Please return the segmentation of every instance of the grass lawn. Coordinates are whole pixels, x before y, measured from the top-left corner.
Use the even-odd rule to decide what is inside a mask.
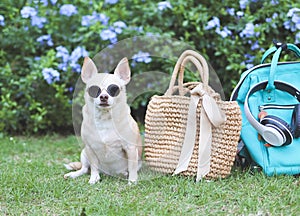
[[[63,175],[67,172],[63,166],[66,162],[78,160],[81,148],[76,137],[45,136],[36,138],[14,137],[0,138],[0,181],[1,185],[0,196],[0,215],[300,215],[300,179],[290,176],[266,177],[262,173],[250,174],[235,170],[229,178],[212,182],[204,181],[195,184],[192,178],[165,176],[150,172],[144,168],[140,174],[140,180],[137,185],[129,186],[126,181],[114,177],[102,176],[102,181],[94,185],[88,185],[89,176],[87,175],[74,179],[64,180]]]

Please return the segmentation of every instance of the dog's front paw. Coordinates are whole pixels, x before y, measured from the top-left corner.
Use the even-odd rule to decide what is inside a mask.
[[[128,185],[136,185],[137,184],[137,180],[128,180]]]
[[[76,172],[70,172],[64,175],[64,179],[72,178],[76,178],[78,176],[74,173]]]
[[[100,176],[98,175],[93,175],[90,177],[89,184],[93,184],[92,185],[96,183],[100,180]]]

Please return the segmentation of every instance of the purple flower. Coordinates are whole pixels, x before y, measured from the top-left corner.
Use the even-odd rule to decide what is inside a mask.
[[[287,14],[288,17],[292,17],[295,13],[300,12],[300,9],[298,8],[293,8],[289,10]]]
[[[44,6],[48,6],[48,0],[40,0],[40,2],[42,2]],[[53,6],[54,5],[57,3],[57,0],[50,0],[50,2]]]
[[[220,27],[220,21],[218,17],[213,17],[212,20],[211,20],[208,22],[206,28],[205,26],[205,30],[207,30],[211,29],[215,27]]]
[[[70,62],[70,67],[73,69],[71,70],[77,73],[80,73],[81,69],[81,65],[78,63],[74,62]]]
[[[300,16],[298,14],[294,14],[292,18],[292,23],[293,21],[296,25],[299,24],[300,24]]]
[[[92,15],[87,15],[82,17],[81,25],[83,26],[87,26],[87,27],[92,25],[99,21],[104,25],[107,25],[109,20],[109,16],[108,18],[105,14],[93,12]]]
[[[295,25],[296,29],[298,29],[299,31],[300,27],[300,18],[299,14],[295,14],[292,18],[292,21]]]
[[[239,3],[241,9],[245,9],[248,3],[248,0],[240,0]]]
[[[298,8],[293,8],[289,10],[287,14],[287,17],[291,17],[291,19],[284,22],[284,26],[287,30],[291,30],[293,32],[297,31],[297,28],[299,31],[300,27],[300,9]]]
[[[235,9],[233,8],[227,8],[226,10],[229,15],[234,16],[235,14]]]
[[[140,51],[138,53],[132,56],[132,58],[135,62],[139,62],[150,63],[152,60],[149,53],[148,52],[144,52]]]
[[[100,36],[103,41],[104,40],[110,40],[112,44],[113,43],[117,42],[117,34],[115,33],[116,32],[110,29],[106,29],[104,30],[100,33]]]
[[[278,14],[276,13],[274,13],[270,19],[270,17],[265,19],[266,22],[272,24],[270,25],[274,28],[276,28],[276,23],[272,21],[278,17]]]
[[[59,70],[66,71],[67,71],[68,65],[67,63],[59,63],[61,64],[57,64],[59,65],[57,66]]]
[[[101,13],[100,14],[96,14],[97,20],[99,20],[103,25],[107,25],[109,20],[109,16],[108,18],[105,14]],[[94,15],[94,12],[93,13]]]
[[[32,7],[28,6],[24,6],[21,11],[21,17],[24,18],[31,18],[31,25],[33,26],[37,26],[39,28],[43,28],[45,23],[47,22],[47,19],[45,17],[41,17],[37,16],[38,13],[36,9]]]
[[[245,64],[247,69],[249,69],[253,67],[254,66],[253,62],[255,58],[256,57],[249,54],[245,54],[244,57],[247,59],[242,63]]]
[[[159,2],[158,5],[158,10],[162,11],[169,8],[170,9],[172,9],[172,4],[171,6],[170,2],[166,1],[161,1],[163,2]]]
[[[71,69],[72,67],[72,70],[78,73],[81,71],[81,65],[77,63],[78,61],[81,57],[85,57],[89,54],[84,47],[80,47],[80,46],[74,49],[69,58]]]
[[[247,69],[249,69],[253,67],[254,66],[253,62],[254,58],[256,57],[249,54],[245,54],[244,56],[246,60],[242,62],[242,65],[245,65]]]
[[[270,4],[271,3],[273,5],[277,5],[279,2],[279,0],[271,0]]]
[[[272,18],[267,18],[264,20],[268,23],[271,23],[272,22]]]
[[[235,14],[239,17],[242,17],[244,14],[244,12],[240,11],[239,11]]]
[[[76,47],[72,52],[70,56],[68,51],[65,47],[61,46],[59,46],[55,48],[57,52],[56,55],[57,58],[61,58],[62,59],[62,63],[59,64],[58,67],[60,70],[67,71],[68,66],[70,66],[74,72],[80,72],[81,68],[80,64],[78,64],[78,60],[82,57],[86,57],[89,54],[84,47]]]
[[[50,0],[51,4],[54,5],[56,4],[58,0]]]
[[[44,6],[48,6],[48,0],[40,0],[40,1],[43,5]]]
[[[125,28],[128,26],[122,21],[117,21],[112,25],[115,27],[121,28]]]
[[[47,44],[49,46],[53,46],[53,42],[51,36],[52,35],[43,35],[37,38],[37,42],[41,43],[43,46],[43,44]]]
[[[119,1],[117,0],[105,0],[105,3],[108,4],[115,4]]]
[[[68,62],[69,56],[69,52],[66,48],[62,46],[58,46],[57,48],[56,46],[56,52],[57,50],[56,57],[58,58],[62,58],[62,59],[64,63]]]
[[[113,24],[114,30],[117,34],[121,34],[124,28],[128,27],[127,26],[123,21],[118,21]]]
[[[44,68],[42,71],[43,76],[45,81],[49,84],[51,84],[55,81],[59,81],[60,79],[60,75],[58,71],[52,68]]]
[[[87,26],[87,27],[96,23],[97,21],[94,16],[90,15],[84,15],[86,16],[82,16],[81,25],[83,26]]]
[[[38,0],[42,3],[43,3],[44,6],[48,6],[48,0]],[[50,2],[53,6],[54,5],[57,3],[57,0],[50,0]]]
[[[292,24],[290,20],[288,20],[283,23],[285,29],[289,30],[289,29],[293,32],[296,30],[295,27],[292,26],[291,24]]]
[[[232,34],[232,33],[226,26],[222,29],[224,30],[220,30],[219,26],[216,30],[216,33],[222,36],[222,38],[224,38]]]
[[[79,58],[88,56],[89,53],[88,53],[84,47],[82,47],[78,46],[80,47],[76,47],[71,54],[69,58],[70,61],[72,62],[76,62],[80,59]]]
[[[255,50],[260,48],[257,40],[256,42],[251,45],[251,50]],[[250,40],[250,45],[252,43]]]
[[[26,18],[33,17],[37,15],[37,10],[35,8],[28,6],[24,6],[21,11],[21,16],[22,18]]]
[[[0,26],[5,26],[5,22],[4,21],[5,19],[3,15],[0,15]]]
[[[104,40],[110,40],[111,43],[116,43],[117,41],[117,34],[121,34],[124,28],[128,27],[127,26],[123,21],[116,21],[112,26],[107,29],[102,30],[100,34],[101,39]]]
[[[77,9],[74,5],[70,4],[64,4],[66,5],[62,5],[60,9],[60,14],[63,15],[70,17],[71,16],[75,14],[77,14]]]
[[[39,28],[43,28],[45,23],[47,22],[47,19],[44,17],[34,16],[32,17],[31,18],[31,25],[33,26],[37,26]]]
[[[253,23],[247,23],[244,30],[241,33],[240,31],[240,35],[239,33],[240,37],[246,37],[246,38],[254,36],[259,36],[259,32],[255,32],[255,27]]]
[[[69,52],[66,48],[62,46],[58,46],[57,48],[56,46],[56,52],[57,50],[56,56],[57,58],[61,58],[62,60],[62,64],[61,62],[58,66],[59,69],[63,71],[67,71],[69,56]]]
[[[69,92],[73,92],[74,90],[74,88],[73,87],[69,87],[68,90]]]
[[[249,63],[247,65],[246,63],[246,68],[249,69],[255,66],[253,65],[255,64]]]
[[[130,29],[131,29],[138,32],[143,32],[143,26],[138,26],[140,27],[130,27]]]

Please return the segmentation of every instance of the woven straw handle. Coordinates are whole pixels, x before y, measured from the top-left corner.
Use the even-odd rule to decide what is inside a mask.
[[[192,62],[196,67],[200,75],[203,84],[203,88],[206,89],[208,88],[209,72],[208,65],[206,61],[203,56],[196,52],[192,50],[187,50],[182,53],[177,62],[174,68],[172,76],[170,82],[169,87],[165,94],[169,96],[173,94],[175,86],[176,79],[178,76],[178,83],[179,95],[184,95],[185,90],[184,89],[183,84],[183,80],[185,67],[188,61]]]

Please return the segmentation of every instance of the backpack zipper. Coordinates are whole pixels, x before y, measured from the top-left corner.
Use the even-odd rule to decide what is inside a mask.
[[[279,105],[273,104],[269,104],[267,105],[260,105],[259,107],[259,111],[262,111],[268,109],[295,109],[293,108],[297,105],[296,104],[288,105]]]

